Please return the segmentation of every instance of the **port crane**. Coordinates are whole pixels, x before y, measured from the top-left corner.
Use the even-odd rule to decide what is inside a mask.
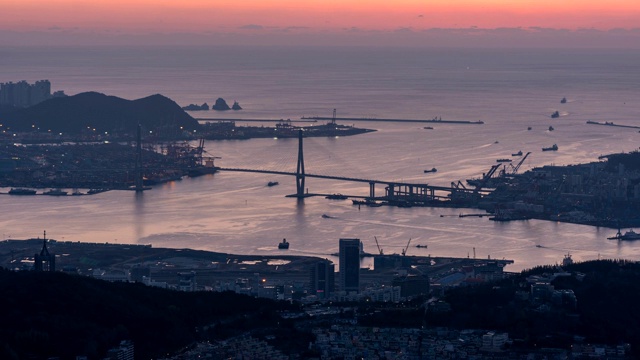
[[[506,167],[501,171],[500,176],[504,177],[508,176],[512,176],[516,175],[519,169],[526,159],[531,153],[532,152],[527,152],[515,166],[511,164],[509,164],[509,168]]]
[[[410,238],[405,248],[403,249],[402,250],[402,256],[406,256],[406,252],[408,251],[409,246],[411,242],[411,238]]]
[[[384,255],[383,253],[383,249],[381,248],[379,244],[376,236],[374,236],[374,237],[376,244],[378,250],[380,255]]]
[[[494,164],[487,173],[483,175],[483,178],[479,180],[473,192],[474,195],[477,195],[492,177],[493,175],[496,171],[501,165],[502,164]]]

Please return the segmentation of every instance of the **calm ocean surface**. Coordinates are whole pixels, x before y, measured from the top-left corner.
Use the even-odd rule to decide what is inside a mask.
[[[194,112],[194,118],[229,118],[297,119],[303,116],[330,116],[335,107],[339,117],[360,117],[462,120],[483,120],[485,125],[426,124],[359,122],[354,125],[379,130],[373,133],[351,137],[305,139],[305,165],[308,173],[421,182],[447,186],[453,181],[480,176],[497,160],[520,150],[532,152],[520,171],[547,164],[562,165],[595,161],[600,154],[638,150],[640,134],[632,129],[586,125],[588,120],[640,126],[640,51],[556,50],[497,50],[333,48],[204,48],[0,49],[0,82],[49,79],[53,90],[63,90],[70,95],[92,90],[133,100],[160,92],[183,106],[192,103],[212,103],[220,96],[230,103],[237,99],[245,110],[238,112]],[[640,242],[619,243],[605,239],[616,232],[612,229],[534,220],[497,223],[484,218],[449,216],[478,210],[427,208],[358,208],[345,201],[310,198],[300,202],[283,196],[295,192],[294,177],[226,172],[164,184],[142,194],[119,190],[85,197],[1,197],[0,226],[4,238],[35,238],[44,231],[57,240],[152,244],[157,247],[192,248],[244,254],[275,254],[282,237],[292,243],[288,253],[323,256],[337,251],[339,237],[360,237],[368,252],[376,253],[374,235],[387,253],[399,253],[411,237],[408,255],[469,256],[503,258],[516,260],[506,269],[514,271],[559,261],[569,252],[575,260],[618,258],[640,260]],[[206,150],[219,158],[217,166],[295,171],[297,150],[296,139],[256,139],[252,140],[207,142]],[[367,195],[368,185],[307,178],[309,192]],[[541,148],[558,143],[558,152],[541,152]],[[424,174],[422,170],[437,167],[438,173]],[[266,187],[267,181],[279,181],[280,186]],[[551,112],[560,111],[560,119],[550,119]],[[428,245],[428,249],[412,247],[418,244]]]

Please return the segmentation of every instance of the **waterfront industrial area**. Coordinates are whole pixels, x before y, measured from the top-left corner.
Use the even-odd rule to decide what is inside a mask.
[[[466,257],[414,256],[411,248],[432,249],[428,243],[412,244],[410,239],[398,254],[385,254],[375,237],[376,249],[365,249],[360,238],[335,238],[337,254],[288,255],[288,241],[273,242],[268,254],[252,255],[157,247],[147,244],[104,243],[50,239],[44,231],[41,236],[23,240],[7,239],[0,240],[0,267],[6,279],[16,274],[56,273],[58,282],[92,281],[129,286],[123,293],[158,291],[152,298],[178,293],[181,300],[174,299],[155,316],[172,317],[190,306],[176,305],[185,299],[195,299],[195,307],[221,308],[235,304],[203,304],[204,295],[233,293],[261,304],[258,309],[211,319],[200,313],[194,316],[179,351],[166,352],[166,359],[238,357],[257,358],[379,358],[559,359],[597,357],[625,359],[640,342],[636,334],[616,336],[601,320],[615,308],[617,284],[629,289],[629,279],[608,281],[624,271],[635,277],[636,264],[622,260],[609,260],[575,265],[569,252],[554,265],[527,270],[521,274],[508,271],[513,260],[476,257],[475,250]],[[32,131],[3,131],[0,166],[0,193],[14,197],[35,195],[60,196],[89,195],[112,190],[143,192],[160,184],[221,172],[250,172],[295,178],[296,192],[288,196],[299,199],[323,196],[329,201],[351,200],[354,207],[454,207],[487,211],[446,216],[487,217],[497,222],[537,219],[620,228],[640,225],[640,157],[638,153],[604,155],[597,162],[567,166],[544,166],[518,172],[530,153],[497,159],[480,178],[451,180],[451,186],[436,186],[421,182],[336,176],[305,171],[303,138],[317,136],[336,137],[366,133],[372,130],[337,124],[335,110],[332,118],[310,118],[302,120],[328,120],[326,124],[301,127],[283,119],[273,127],[238,126],[231,120],[186,125],[172,124],[152,129],[149,124],[133,126],[101,132],[83,123],[79,132],[39,131],[34,123]],[[287,138],[290,145],[298,139],[297,171],[220,166],[204,147],[205,141],[255,138]],[[369,188],[368,196],[320,191],[306,187],[307,178],[363,183]],[[156,344],[122,325],[106,322],[120,336],[127,335],[149,355]],[[426,122],[431,124],[484,125],[482,121],[376,119],[391,122]],[[267,314],[262,299],[279,303],[277,315]],[[125,341],[122,349],[114,349],[114,358],[133,351],[132,343]],[[97,346],[75,350],[80,359],[89,351],[98,354]],[[262,184],[263,191],[279,184],[272,180]],[[611,272],[604,286],[598,275]],[[323,219],[336,219],[332,214],[317,215]],[[139,308],[127,314],[148,314]],[[115,346],[115,337],[101,336]],[[22,347],[22,332],[15,343]],[[58,301],[68,294],[56,294]],[[94,292],[103,295],[116,291]],[[101,101],[99,95],[87,95]]]

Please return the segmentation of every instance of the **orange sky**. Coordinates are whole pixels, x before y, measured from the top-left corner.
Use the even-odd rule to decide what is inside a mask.
[[[395,30],[405,28],[416,30],[435,28],[465,28],[475,26],[483,28],[516,27],[543,27],[568,29],[593,28],[604,30],[615,28],[640,28],[640,0],[401,0],[215,0],[0,0],[0,30],[17,30],[76,29],[115,32],[180,32],[211,33],[237,31],[342,31],[353,28],[365,30]]]

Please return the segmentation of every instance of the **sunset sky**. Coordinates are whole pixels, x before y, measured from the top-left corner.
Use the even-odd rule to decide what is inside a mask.
[[[386,33],[405,32],[418,33],[435,29],[543,29],[610,32],[623,30],[635,34],[640,32],[640,0],[393,0],[190,0],[0,0],[0,31],[13,34],[35,32],[53,33],[132,34],[196,34],[212,36],[269,36],[293,34],[309,36],[320,34]]]

